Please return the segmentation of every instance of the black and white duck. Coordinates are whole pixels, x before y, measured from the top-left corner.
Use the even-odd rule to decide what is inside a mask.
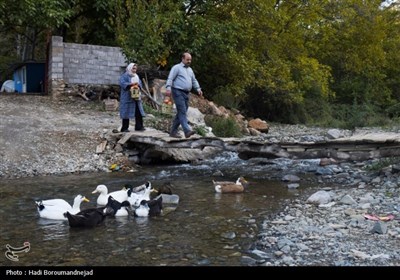
[[[128,216],[130,212],[131,206],[131,205],[128,200],[123,201],[122,203],[116,200],[111,196],[109,196],[107,205],[106,206],[105,211],[107,215],[120,217],[121,216]]]
[[[127,199],[130,203],[132,207],[138,207],[143,199],[147,201],[150,200],[150,194],[155,190],[152,188],[152,184],[149,181],[145,183],[143,188],[139,188],[141,189],[137,192],[133,191],[130,190],[132,189],[128,189],[128,199]],[[138,187],[137,187],[133,189],[138,191]]]
[[[140,203],[139,207],[135,209],[134,213],[136,217],[140,217],[157,216],[161,214],[163,206],[162,205],[162,196],[160,196],[156,199],[150,200],[142,200]]]
[[[35,201],[39,215],[42,218],[56,220],[64,220],[68,219],[63,214],[68,211],[73,214],[80,212],[80,207],[82,202],[90,202],[86,197],[79,194],[74,199],[72,207],[68,202],[63,199],[51,199],[45,200]]]

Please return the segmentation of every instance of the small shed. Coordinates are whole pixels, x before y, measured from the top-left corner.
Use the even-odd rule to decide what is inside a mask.
[[[44,93],[45,71],[45,62],[29,61],[30,62],[25,62],[17,64],[14,69],[13,73],[13,77],[15,86],[15,91],[19,93]]]

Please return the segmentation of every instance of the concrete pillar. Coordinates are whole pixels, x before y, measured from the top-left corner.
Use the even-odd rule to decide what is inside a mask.
[[[50,96],[57,98],[61,96],[63,92],[65,86],[63,73],[64,63],[64,47],[63,38],[59,36],[52,36],[50,45],[49,54],[48,76],[49,82],[48,80],[49,89],[48,91]]]

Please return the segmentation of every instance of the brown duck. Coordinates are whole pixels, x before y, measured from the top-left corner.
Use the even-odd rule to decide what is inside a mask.
[[[242,184],[247,184],[247,182],[244,177],[239,177],[236,182],[230,181],[213,181],[214,186],[217,193],[240,193],[244,191],[244,185]]]

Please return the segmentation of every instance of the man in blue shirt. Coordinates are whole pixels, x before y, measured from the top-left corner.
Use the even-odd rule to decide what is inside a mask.
[[[192,69],[190,66],[192,59],[191,54],[187,52],[184,52],[181,57],[181,63],[177,64],[172,67],[167,80],[166,85],[166,95],[171,96],[172,91],[172,96],[175,103],[177,112],[174,118],[170,133],[170,137],[181,138],[181,137],[178,133],[178,129],[180,125],[181,125],[184,132],[186,139],[196,133],[190,128],[187,118],[187,113],[189,106],[189,94],[193,88],[202,98],[203,93]]]

